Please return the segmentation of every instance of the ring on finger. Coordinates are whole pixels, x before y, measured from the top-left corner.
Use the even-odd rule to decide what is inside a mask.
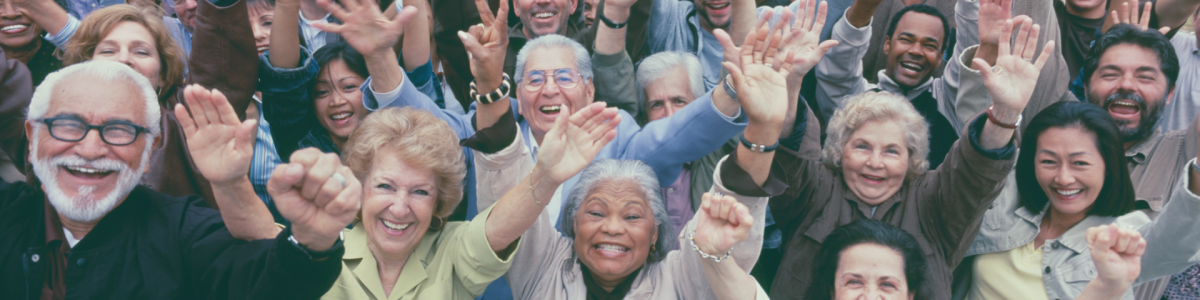
[[[1023,58],[1023,60],[1028,62],[1032,62],[1034,60],[1031,58]]]
[[[773,65],[770,63],[764,63],[765,66],[769,68],[773,68]]]
[[[346,180],[343,175],[342,175],[339,173],[333,173],[331,177],[331,178],[336,180],[340,183],[343,188],[346,186]]]

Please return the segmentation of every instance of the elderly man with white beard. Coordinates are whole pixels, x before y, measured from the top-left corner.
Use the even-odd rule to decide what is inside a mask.
[[[261,230],[274,239],[238,240],[229,231],[247,231],[233,223],[227,229],[222,216],[197,196],[171,197],[137,184],[148,167],[150,150],[162,140],[161,113],[150,81],[122,63],[93,61],[70,66],[48,76],[33,94],[25,125],[36,183],[0,183],[0,265],[0,299],[148,299],[221,298],[226,299],[317,298],[331,287],[339,272],[342,253],[340,230],[355,218],[361,185],[336,158],[313,155],[280,166],[268,185],[282,214],[294,223],[290,229]],[[237,119],[231,108],[221,112],[213,109],[226,100],[223,95],[194,86],[187,89],[187,103],[196,113],[192,119],[181,105],[174,110],[190,140],[224,119]],[[29,79],[23,66],[10,62],[0,65],[0,89]],[[196,162],[206,175],[223,161],[198,157]],[[229,189],[215,197],[234,195],[257,199],[252,189]],[[253,134],[254,120],[239,124],[239,134]],[[0,93],[4,97],[29,97],[27,92]],[[239,216],[225,216],[225,221],[236,220]]]

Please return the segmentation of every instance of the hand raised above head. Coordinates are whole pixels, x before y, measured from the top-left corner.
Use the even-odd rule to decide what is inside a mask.
[[[801,7],[806,7],[804,15],[797,15],[792,24],[783,30],[783,39],[778,51],[783,52],[788,52],[792,54],[790,77],[788,81],[798,80],[808,73],[832,47],[836,46],[839,42],[831,39],[820,43],[820,35],[825,25],[827,14],[827,4],[823,0],[817,8],[816,4],[817,0],[798,0],[807,2]]]
[[[479,94],[485,94],[500,87],[503,80],[502,74],[508,48],[508,35],[507,18],[509,9],[507,1],[500,1],[499,10],[493,16],[486,0],[475,0],[476,5],[483,23],[469,27],[469,32],[460,31],[458,35],[467,51],[470,61],[470,68],[477,84]],[[515,78],[523,74],[510,74]]]
[[[317,4],[328,11],[335,17],[344,22],[342,24],[328,23],[314,23],[313,26],[320,30],[341,35],[348,44],[365,56],[386,51],[393,51],[392,48],[403,34],[405,25],[412,18],[416,15],[417,11],[414,7],[407,6],[393,18],[387,18],[375,1],[363,0],[340,0],[341,6],[329,0],[317,0]]]
[[[278,165],[267,182],[267,190],[273,198],[280,215],[292,222],[292,233],[300,244],[314,251],[321,251],[329,249],[335,244],[342,229],[353,221],[360,208],[361,184],[348,167],[342,166],[337,155],[328,153],[322,153],[315,148],[306,148],[291,154],[290,163]]]
[[[216,186],[227,184],[248,175],[253,154],[257,121],[253,119],[240,121],[226,97],[218,90],[209,90],[197,85],[189,85],[183,91],[186,104],[190,111],[181,104],[176,104],[174,111],[187,139],[189,153],[197,168],[205,178]]]
[[[562,106],[562,111],[551,129],[543,138],[542,146],[539,151],[536,168],[558,183],[564,182],[581,171],[592,162],[600,150],[616,136],[616,128],[621,119],[616,108],[605,108],[605,102],[595,102],[573,113],[566,106]]]
[[[696,215],[696,228],[693,237],[693,241],[698,248],[706,254],[722,256],[738,243],[746,239],[755,221],[748,208],[731,196],[708,193],[702,195],[702,204]]]
[[[1102,26],[1102,33],[1106,32],[1113,26],[1117,24],[1131,24],[1137,26],[1139,30],[1148,30],[1154,2],[1146,2],[1139,17],[1137,0],[1132,0],[1121,4],[1121,8],[1114,8]],[[1170,32],[1170,27],[1163,27],[1158,30],[1164,35]]]
[[[1012,19],[1012,10],[1011,5],[1012,0],[980,0],[979,8],[978,29],[979,38],[981,44],[997,45],[999,42],[999,37],[1002,33],[1004,21]]]
[[[786,115],[788,102],[787,96],[786,79],[790,73],[792,56],[788,51],[779,52],[778,46],[782,36],[782,26],[776,26],[775,30],[770,30],[764,21],[758,29],[750,32],[741,47],[734,46],[730,37],[722,30],[716,30],[714,33],[726,52],[733,51],[740,53],[736,63],[727,58],[723,65],[729,72],[736,91],[743,110],[751,122],[780,123]]]
[[[1006,114],[1011,114],[1011,119],[1006,116],[1001,121],[1014,121],[1023,110],[1029,101],[1037,81],[1040,71],[1053,53],[1054,41],[1047,42],[1035,62],[1034,57],[1036,50],[1040,26],[1032,24],[1032,20],[1022,16],[1014,20],[1021,20],[1020,29],[1015,43],[1010,42],[1015,24],[1013,20],[1005,20],[999,40],[999,53],[994,67],[989,67],[988,63],[981,58],[974,58],[974,67],[980,71],[987,89],[997,110]]]

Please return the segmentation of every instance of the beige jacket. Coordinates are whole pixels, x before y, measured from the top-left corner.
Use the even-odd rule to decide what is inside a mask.
[[[581,269],[573,248],[573,241],[557,231],[547,212],[543,211],[533,226],[522,235],[523,250],[514,253],[512,266],[506,276],[516,299],[586,299],[586,289],[582,276]],[[701,258],[696,251],[691,251],[690,242],[685,238],[680,238],[680,244],[683,249],[670,252],[662,261],[645,265],[636,276],[626,299],[715,299],[703,270]],[[492,155],[476,151],[474,157],[476,166],[478,207],[489,207],[511,188],[516,186],[531,171],[534,162],[520,134],[513,143]],[[732,256],[743,270],[751,270],[759,257],[763,235],[763,222],[756,222],[746,240],[734,246]],[[764,197],[747,197],[736,194],[723,187],[720,177],[719,162],[712,191],[735,197],[748,208],[756,220],[763,220],[768,198]],[[695,231],[696,219],[692,219],[682,232],[690,233]],[[767,299],[760,287],[758,299]]]

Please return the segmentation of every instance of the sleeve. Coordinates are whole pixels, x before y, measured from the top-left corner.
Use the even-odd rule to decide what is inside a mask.
[[[951,149],[942,165],[910,183],[918,191],[914,200],[919,200],[918,206],[921,225],[927,236],[932,236],[946,255],[947,262],[953,265],[958,263],[965,254],[974,240],[976,232],[985,212],[1004,187],[1006,177],[1015,164],[1015,142],[1010,142],[1006,147],[994,150],[984,151],[978,141],[987,118],[982,116],[975,119],[968,127],[965,133],[968,138],[957,141]],[[963,145],[964,141],[971,146]],[[1014,136],[1013,141],[1018,139]]]
[[[376,94],[370,87],[372,78],[368,78],[361,87],[364,107],[370,111],[373,111],[388,107],[411,107],[425,110],[447,122],[456,133],[459,139],[467,138],[474,134],[474,128],[470,122],[474,113],[474,109],[464,115],[441,108],[429,97],[417,89],[412,81],[406,75],[398,89],[387,93]],[[389,98],[378,98],[386,94]]]
[[[189,272],[198,298],[249,299],[316,299],[330,289],[339,275],[344,247],[340,247],[330,256],[321,261],[312,260],[288,240],[292,230],[286,228],[275,238],[247,242],[234,239],[224,226],[219,215],[215,213],[198,216],[193,210],[184,213],[192,217],[204,217],[203,221],[186,229],[194,231],[185,235],[187,243],[184,250]]]
[[[310,94],[308,83],[315,79],[319,71],[319,67],[313,59],[307,49],[301,48],[301,65],[293,69],[278,68],[270,64],[270,51],[264,53],[259,59],[259,87],[262,93],[263,114],[264,118],[271,126],[271,135],[280,158],[285,162],[289,160],[290,154],[297,150],[299,142],[310,130],[314,126],[320,126],[313,110],[314,100]]]
[[[489,207],[480,212],[479,217],[463,225],[464,228],[456,232],[453,241],[456,246],[456,254],[453,263],[456,275],[473,296],[482,294],[489,284],[504,275],[510,268],[512,264],[512,255],[506,258],[501,258],[492,250],[487,238],[486,229],[486,223],[493,208]],[[514,242],[513,253],[520,251],[521,238]]]
[[[57,34],[46,33],[44,39],[50,42],[60,49],[64,49],[67,43],[77,30],[81,23],[79,19],[73,15],[69,15],[68,20],[63,29]]]
[[[516,134],[514,139],[502,149],[491,154],[472,149],[476,173],[477,195],[477,206],[480,210],[490,207],[495,203],[506,193],[526,177],[533,168],[534,162],[530,151],[526,145],[521,134]],[[516,129],[515,122],[513,128]]]
[[[435,101],[435,105],[440,101],[437,90],[438,86],[435,82],[432,61],[431,61],[410,71],[405,71],[405,76],[413,81],[413,84],[418,91]],[[444,104],[439,106],[439,108],[444,108]]]
[[[26,109],[30,106],[33,89],[32,79],[29,71],[25,65],[16,59],[8,59],[3,49],[0,49],[0,149],[10,158],[17,170],[25,172],[28,139],[25,134],[23,125],[26,119]]]
[[[813,204],[829,197],[829,191],[834,186],[842,184],[832,171],[821,160],[820,126],[816,122],[808,121],[806,125],[807,129],[798,150],[782,147],[777,148],[771,171],[770,176],[780,178],[788,187],[778,195],[772,196],[770,200],[771,213],[777,225],[786,232],[803,221],[804,214],[808,212]],[[811,109],[807,114],[812,117]]]
[[[872,32],[872,28],[870,24],[861,28],[855,28],[844,18],[835,23],[831,35],[831,39],[839,41],[838,45],[828,51],[815,68],[819,91],[817,101],[821,113],[828,117],[840,106],[842,100],[850,96],[858,94],[866,90],[867,82],[863,75],[863,66],[862,61],[869,49]]]
[[[595,91],[595,101],[605,102],[610,107],[618,107],[633,116],[638,116],[639,111],[644,104],[640,103],[638,93],[640,92],[635,83],[635,70],[630,56],[626,51],[610,55],[596,53],[592,55]]]
[[[646,44],[650,54],[668,50],[668,44],[681,38],[676,35],[681,31],[680,27],[687,26],[686,15],[680,14],[679,6],[684,5],[688,5],[681,1],[665,0],[653,1],[651,8],[647,24],[646,37],[647,35]]]
[[[1195,158],[1192,158],[1184,167],[1168,202],[1160,214],[1151,222],[1137,229],[1147,241],[1147,246],[1142,261],[1141,273],[1134,285],[1153,280],[1178,273],[1200,261],[1200,229],[1200,197],[1188,188]]]
[[[702,258],[694,248],[692,243],[688,236],[695,234],[696,229],[699,218],[693,217],[685,226],[678,238],[679,250],[672,251],[662,263],[674,274],[704,274]],[[764,220],[769,198],[743,195],[727,189],[723,180],[732,177],[721,173],[729,169],[726,164],[736,164],[727,157],[717,165],[718,172],[714,175],[714,183],[710,192],[731,196],[747,207],[755,220]],[[746,239],[736,244],[730,251],[731,256],[743,270],[752,270],[756,263],[762,250],[764,222],[754,222],[749,234]],[[680,293],[680,299],[698,299],[703,298],[704,293],[712,293],[706,276],[677,276],[676,291]]]
[[[979,71],[969,68],[967,63],[973,60],[978,46],[972,46],[965,49],[961,54],[961,59],[954,60],[953,64],[957,65],[953,71],[957,73],[958,83],[955,99],[954,112],[963,127],[967,126],[968,122],[972,120],[986,109],[991,106],[991,99]],[[952,70],[948,66],[947,70]],[[948,72],[946,76],[951,76]]]
[[[198,1],[196,27],[193,31],[192,41],[194,46],[188,64],[188,73],[187,79],[189,84],[198,84],[206,88],[219,90],[226,96],[241,121],[246,119],[245,110],[252,103],[257,83],[257,50],[247,12],[246,1],[238,1],[227,7],[218,7],[207,1]]]
[[[644,161],[653,168],[660,182],[674,182],[684,164],[699,159],[714,151],[746,127],[745,117],[732,120],[717,110],[712,102],[712,91],[710,91],[679,111],[673,117],[649,123],[643,128],[639,128],[631,122],[622,122],[618,130],[618,138],[626,142],[619,155],[619,159],[634,159]],[[626,115],[622,117],[632,120],[632,116]]]
[[[968,47],[979,44],[978,31],[978,20],[979,0],[958,0],[955,9],[955,19],[956,31],[955,42],[950,59],[945,67],[942,77],[936,79],[934,89],[936,98],[940,103],[939,109],[949,120],[956,130],[960,130],[974,115],[963,116],[958,114],[957,102],[960,86],[960,71],[965,69],[969,71],[969,67],[974,57],[974,52],[968,57],[965,51]],[[968,90],[968,93],[977,92]]]

